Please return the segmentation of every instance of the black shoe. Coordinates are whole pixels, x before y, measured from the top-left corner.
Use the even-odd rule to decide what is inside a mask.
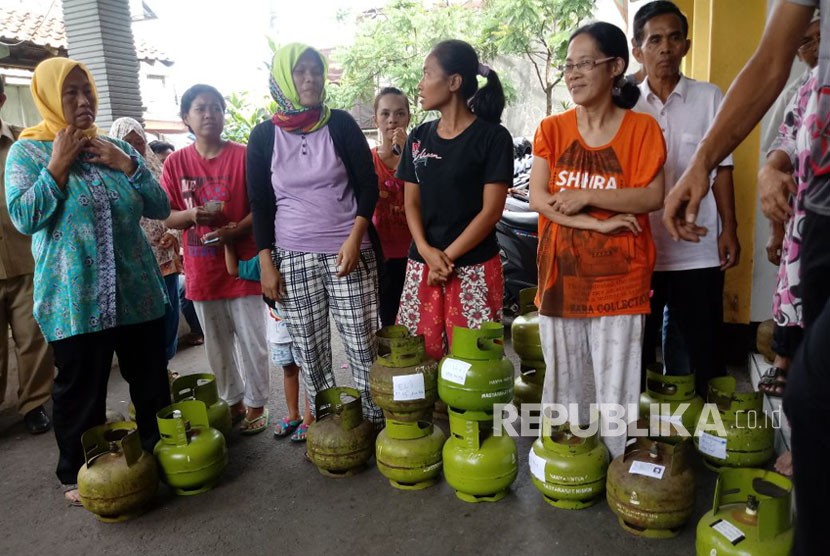
[[[26,413],[24,417],[24,422],[30,434],[39,434],[47,432],[51,427],[51,422],[42,406],[40,406]]]

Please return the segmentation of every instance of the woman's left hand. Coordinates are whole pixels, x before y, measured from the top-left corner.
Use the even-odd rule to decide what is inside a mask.
[[[337,271],[336,277],[344,277],[351,273],[357,266],[360,260],[360,241],[354,241],[350,238],[342,245],[337,255],[336,261]]]
[[[221,246],[233,244],[234,241],[232,231],[235,226],[235,222],[233,227],[227,226],[222,227],[207,233],[202,236],[201,240],[204,245]]]
[[[159,246],[165,249],[170,249],[178,253],[179,249],[178,239],[171,233],[168,232],[163,234],[159,241]]]
[[[127,154],[114,144],[97,137],[89,141],[84,151],[92,156],[87,161],[97,164],[100,164],[116,170],[121,171],[129,177],[136,171],[136,165]]]
[[[549,203],[556,211],[569,216],[574,215],[580,212],[589,204],[587,192],[582,190],[570,189],[562,189],[551,197]]]

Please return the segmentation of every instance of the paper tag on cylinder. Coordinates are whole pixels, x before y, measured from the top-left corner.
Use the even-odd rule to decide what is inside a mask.
[[[531,447],[529,454],[529,463],[531,474],[541,482],[546,482],[545,473],[545,469],[546,463],[544,459],[537,455]]]
[[[662,479],[665,470],[665,466],[650,463],[642,461],[634,461],[628,471],[633,474],[638,474],[658,479]]]
[[[702,453],[711,457],[723,460],[727,458],[726,447],[727,442],[725,438],[721,438],[705,432],[702,432],[699,439],[698,449]]]
[[[397,401],[420,400],[425,399],[425,383],[423,374],[418,373],[398,376],[393,376],[393,399]]]
[[[715,530],[725,537],[731,544],[735,545],[746,537],[744,533],[730,522],[722,520],[718,520],[711,525],[711,528]]]
[[[446,358],[441,365],[441,378],[447,381],[453,382],[460,385],[464,385],[466,381],[467,371],[471,368],[472,364],[459,360],[450,358]]]

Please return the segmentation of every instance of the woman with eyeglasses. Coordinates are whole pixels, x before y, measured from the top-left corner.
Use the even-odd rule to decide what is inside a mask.
[[[246,147],[222,138],[226,102],[219,91],[210,85],[197,84],[187,90],[181,98],[181,118],[196,138],[195,143],[172,153],[164,163],[162,183],[170,198],[171,214],[166,223],[167,227],[183,230],[184,265],[188,298],[192,300],[204,333],[204,344],[211,372],[215,375],[220,395],[230,406],[234,422],[242,421],[241,434],[261,433],[268,425],[269,368],[266,348],[265,317],[259,284],[229,275],[226,269],[224,245],[233,245],[240,259],[246,260],[255,256],[257,252],[252,233],[252,219],[246,185]]]
[[[664,185],[662,168],[666,154],[661,128],[651,116],[631,112],[639,94],[636,86],[623,80],[629,59],[625,33],[611,24],[599,22],[581,27],[570,36],[566,61],[560,68],[576,108],[543,119],[534,139],[534,161],[530,177],[531,208],[539,212],[539,288],[536,300],[540,315],[540,331],[546,367],[543,403],[576,404],[580,413],[567,415],[572,425],[587,425],[592,418],[587,409],[590,403],[621,404],[626,410],[638,401],[644,316],[649,310],[649,288],[655,253],[647,214],[662,205]],[[610,406],[600,405],[604,439],[613,458],[623,453],[626,430],[608,431]],[[619,415],[626,424],[636,419],[637,414]],[[595,383],[595,397],[585,386]]]

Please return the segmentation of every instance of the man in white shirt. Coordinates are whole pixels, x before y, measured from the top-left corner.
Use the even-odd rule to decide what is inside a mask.
[[[667,375],[695,373],[697,392],[705,397],[708,380],[726,373],[719,337],[723,316],[723,287],[724,271],[738,264],[740,253],[735,215],[731,155],[720,164],[710,178],[711,190],[701,203],[698,223],[711,231],[697,243],[673,241],[662,223],[662,210],[650,214],[657,257],[652,283],[651,315],[647,317],[643,356],[644,366],[655,361],[658,334],[663,331],[663,359]],[[634,110],[652,115],[660,124],[667,146],[667,160],[664,167],[667,194],[681,176],[714,117],[722,100],[722,93],[715,85],[690,79],[680,74],[680,65],[691,44],[688,38],[688,21],[676,5],[668,1],[658,0],[641,6],[634,18],[633,56],[644,66],[647,78],[640,83],[641,96]]]

